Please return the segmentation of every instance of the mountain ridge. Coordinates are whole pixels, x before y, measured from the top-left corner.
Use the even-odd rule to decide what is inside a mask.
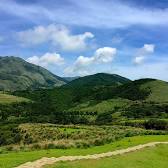
[[[61,87],[89,87],[87,86],[91,87],[102,86],[115,85],[115,86],[126,83],[132,81],[129,79],[116,74],[102,73],[96,73],[96,74],[80,77],[69,82],[65,85]]]
[[[44,68],[27,62],[23,59],[19,57],[10,56],[6,56],[4,57],[0,57],[0,90],[7,90],[11,91],[18,90],[35,89],[40,88],[46,88],[50,87],[59,86],[66,83],[67,81],[64,79],[56,75],[55,75]]]

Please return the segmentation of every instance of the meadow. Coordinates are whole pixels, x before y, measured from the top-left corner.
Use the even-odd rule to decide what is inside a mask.
[[[128,137],[121,139],[123,140],[115,141],[115,142],[99,146],[94,146],[89,148],[83,149],[74,148],[66,149],[48,149],[44,150],[24,151],[18,151],[20,152],[13,151],[5,153],[1,153],[0,156],[0,167],[3,168],[12,168],[19,165],[29,161],[31,161],[39,159],[42,157],[56,157],[70,155],[85,155],[90,154],[99,153],[117,150],[118,149],[122,149],[126,148],[140,144],[144,144],[150,142],[163,141],[167,141],[168,139],[168,135],[145,135],[147,136],[142,136]]]
[[[95,160],[87,160],[68,162],[60,162],[55,164],[51,166],[45,166],[45,168],[86,168],[90,167],[99,168],[111,168],[109,167],[118,168],[159,168],[166,168],[168,164],[168,145],[159,145],[159,146],[151,148],[147,148],[140,151],[138,151],[131,153],[126,154],[119,156],[114,156],[112,157]]]

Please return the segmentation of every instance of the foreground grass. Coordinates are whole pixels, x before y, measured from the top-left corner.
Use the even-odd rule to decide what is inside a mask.
[[[95,168],[111,168],[109,167],[118,168],[162,168],[166,168],[168,164],[168,145],[159,145],[159,146],[151,148],[143,149],[143,150],[119,156],[114,156],[109,158],[105,158],[97,160],[87,160],[68,162],[61,162],[51,166],[47,166],[44,168],[86,168],[90,167]]]
[[[13,152],[4,154],[0,154],[0,167],[3,168],[11,168],[19,165],[26,162],[36,160],[42,157],[53,157],[51,156],[57,157],[65,155],[84,155],[89,154],[100,153],[104,152],[113,151],[117,149],[128,148],[126,147],[134,146],[140,144],[144,144],[149,142],[162,141],[168,141],[168,135],[154,135],[156,136],[151,135],[149,136],[140,136],[125,138],[119,141],[117,141],[113,143],[101,146],[93,147],[85,149],[61,149],[41,150],[25,152]]]

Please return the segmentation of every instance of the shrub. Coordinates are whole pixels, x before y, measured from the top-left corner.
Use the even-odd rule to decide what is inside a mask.
[[[168,121],[164,120],[155,119],[151,119],[147,121],[144,123],[145,128],[148,129],[164,130],[168,130]]]

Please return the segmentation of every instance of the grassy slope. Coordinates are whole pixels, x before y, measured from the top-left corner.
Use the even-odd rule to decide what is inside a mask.
[[[142,84],[142,88],[145,88],[150,87],[152,91],[152,92],[147,99],[148,101],[161,102],[168,102],[168,83],[163,81],[157,80],[156,81],[152,81],[147,83],[143,85]]]
[[[139,80],[124,84],[124,85],[117,87],[118,91],[113,93],[106,93],[102,92],[102,94],[111,94],[111,97],[113,97],[113,94],[116,94],[113,99],[104,100],[104,101],[96,103],[89,102],[89,101],[78,105],[75,107],[70,109],[70,111],[76,111],[93,112],[91,111],[98,112],[105,112],[114,110],[115,107],[124,107],[127,105],[131,104],[131,102],[134,103],[131,100],[132,97],[138,100],[138,96],[137,99],[136,96],[141,94],[142,90],[145,94],[146,90],[148,92],[150,89],[149,96],[146,92],[146,96],[139,96],[142,97],[142,100],[151,101],[158,103],[167,103],[168,101],[168,83],[164,81],[149,79],[142,79],[140,80]],[[137,89],[134,88],[138,87],[137,88]]]
[[[18,57],[0,57],[0,90],[24,90],[29,88],[32,89],[42,87],[46,87],[59,86],[67,82],[62,78],[53,74],[47,70],[39,66],[29,63],[22,59]]]
[[[28,99],[21,97],[11,95],[0,93],[0,104],[5,104],[19,102],[25,102],[30,101]]]
[[[3,168],[11,168],[19,165],[28,161],[33,161],[45,156],[48,157],[53,157],[51,156],[57,157],[65,155],[84,155],[89,154],[100,153],[109,151],[113,151],[117,149],[128,148],[126,147],[134,146],[140,144],[144,144],[149,142],[162,141],[168,141],[168,135],[156,135],[154,136],[138,136],[129,138],[125,138],[119,141],[117,141],[111,144],[106,144],[108,145],[94,147],[86,149],[68,149],[64,150],[60,149],[44,150],[33,151],[27,152],[13,152],[5,154],[0,154],[0,167]]]
[[[77,106],[73,108],[69,109],[69,111],[76,111],[91,112],[99,112],[97,113],[106,112],[113,111],[115,108],[116,107],[120,108],[125,106],[131,102],[132,101],[130,101],[126,99],[123,99],[119,98],[117,99],[113,99],[105,100],[99,103],[93,104],[90,102],[88,102],[80,104]]]
[[[97,168],[111,168],[109,167],[118,168],[159,168],[166,168],[168,164],[168,145],[159,145],[159,146],[152,148],[143,149],[143,150],[127,154],[120,156],[116,156],[108,158],[105,158],[97,160],[88,160],[76,161],[70,162],[58,163],[52,166],[46,166],[46,168],[86,168],[90,167]]]

